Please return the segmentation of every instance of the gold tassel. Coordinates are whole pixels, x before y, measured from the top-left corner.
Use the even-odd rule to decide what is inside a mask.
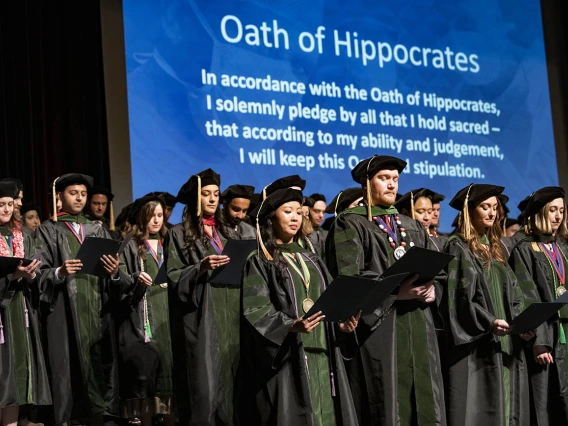
[[[53,222],[57,222],[57,207],[56,188],[56,182],[58,181],[59,177],[53,181],[52,188],[52,194],[53,212],[53,216],[52,218]]]
[[[414,200],[414,195],[412,191],[410,191],[411,197],[411,218],[415,220]]]
[[[334,210],[334,215],[337,216],[337,210],[341,195],[342,195],[343,191],[342,191],[338,194],[337,199]]]
[[[369,221],[372,222],[372,202],[370,186],[370,182],[368,178],[367,179],[367,188],[366,186],[367,194],[368,214],[367,216]]]
[[[256,219],[256,224],[257,242],[260,247],[260,248],[267,259],[268,260],[272,262],[273,258],[270,254],[266,248],[262,239],[261,234],[259,222],[259,216],[262,210],[263,205],[265,200],[263,200],[259,208]]]
[[[471,184],[467,192],[466,197],[464,201],[463,220],[464,220],[464,237],[468,242],[472,238],[471,234],[471,230],[470,228],[471,226],[468,205],[470,191],[473,185],[474,184]]]
[[[267,197],[266,192],[266,187],[267,189],[269,185],[270,186],[270,184],[268,185],[263,188],[262,193],[262,201],[266,200]]]
[[[111,231],[115,231],[115,223],[114,212],[113,201],[110,201],[110,215],[109,224],[109,228]]]
[[[198,184],[197,185],[197,217],[200,217],[202,212],[201,209],[201,177],[198,175],[196,175]]]

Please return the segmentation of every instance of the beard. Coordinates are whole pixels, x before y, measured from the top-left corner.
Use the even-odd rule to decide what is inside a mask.
[[[391,193],[387,194],[381,193],[379,194],[372,194],[373,204],[377,206],[388,207],[393,206],[396,200],[396,193]]]

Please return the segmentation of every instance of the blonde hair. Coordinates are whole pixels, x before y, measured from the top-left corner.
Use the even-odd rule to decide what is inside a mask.
[[[524,226],[524,232],[528,235],[534,236],[535,235],[550,235],[553,233],[552,226],[549,219],[549,211],[552,201],[544,206],[538,213],[528,218]],[[564,211],[562,221],[555,235],[564,238],[568,237],[568,227],[566,223],[566,212],[567,208],[565,202],[563,202]]]
[[[493,260],[506,264],[506,259],[503,250],[501,239],[503,233],[499,213],[501,210],[501,201],[496,197],[498,204],[498,212],[493,224],[488,230],[486,234],[489,241],[489,247],[487,250],[481,242],[479,234],[472,224],[471,216],[475,215],[475,209],[470,215],[469,210],[469,206],[465,206],[464,210],[460,212],[458,228],[469,248],[477,255],[481,257],[485,266],[489,268]],[[477,203],[476,207],[481,203]]]

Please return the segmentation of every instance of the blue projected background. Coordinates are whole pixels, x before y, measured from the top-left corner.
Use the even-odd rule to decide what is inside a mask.
[[[538,1],[489,0],[377,2],[360,0],[308,1],[167,0],[159,1],[123,0],[133,189],[136,198],[150,191],[163,190],[176,194],[180,186],[192,175],[210,166],[222,175],[222,188],[235,183],[252,184],[259,189],[281,176],[300,173],[308,182],[305,193],[322,192],[330,199],[339,191],[353,185],[349,171],[358,161],[376,153],[398,156],[410,163],[401,178],[399,192],[423,186],[447,195],[446,203],[461,188],[474,181],[505,185],[513,217],[519,200],[540,187],[558,184],[540,6]],[[448,230],[455,213],[448,207],[442,209],[442,230]],[[177,206],[173,219],[180,218],[182,207]]]

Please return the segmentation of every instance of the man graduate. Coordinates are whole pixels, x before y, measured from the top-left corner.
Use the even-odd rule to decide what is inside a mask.
[[[256,232],[254,227],[245,221],[251,203],[251,199],[254,195],[254,186],[238,185],[232,185],[226,188],[221,195],[221,201],[223,205],[223,214],[227,222],[230,229],[236,234],[236,238],[241,239],[256,239]]]
[[[419,285],[413,285],[415,277],[410,277],[403,282],[397,294],[390,297],[370,315],[361,318],[357,330],[360,347],[359,355],[353,360],[345,363],[361,425],[378,426],[431,426],[446,425],[443,386],[434,318],[437,314],[435,300],[435,287],[432,281]],[[328,234],[326,249],[328,267],[332,275],[354,275],[376,279],[411,247],[415,246],[433,249],[426,229],[417,221],[399,214],[393,206],[397,194],[399,174],[407,164],[398,158],[387,156],[374,156],[359,163],[352,171],[353,180],[362,186],[366,195],[366,206],[347,209],[338,215]]]
[[[37,230],[38,242],[43,244],[43,261],[40,268],[42,272],[39,281],[44,322],[45,347],[48,358],[53,401],[54,419],[56,424],[77,420],[89,425],[104,424],[103,417],[118,415],[118,390],[114,331],[110,314],[111,290],[118,286],[119,257],[104,256],[100,261],[108,274],[104,279],[91,275],[81,274],[81,261],[75,258],[86,237],[97,237],[110,238],[108,231],[98,225],[92,224],[83,214],[88,192],[92,187],[93,177],[80,174],[67,174],[55,180],[52,189],[54,200],[54,214],[52,220],[43,223]],[[55,213],[55,195],[62,201],[61,213]]]
[[[113,231],[115,230],[113,204],[114,194],[109,190],[100,186],[95,186],[89,191],[88,198],[88,213],[86,216],[93,224],[97,224],[108,230]]]

